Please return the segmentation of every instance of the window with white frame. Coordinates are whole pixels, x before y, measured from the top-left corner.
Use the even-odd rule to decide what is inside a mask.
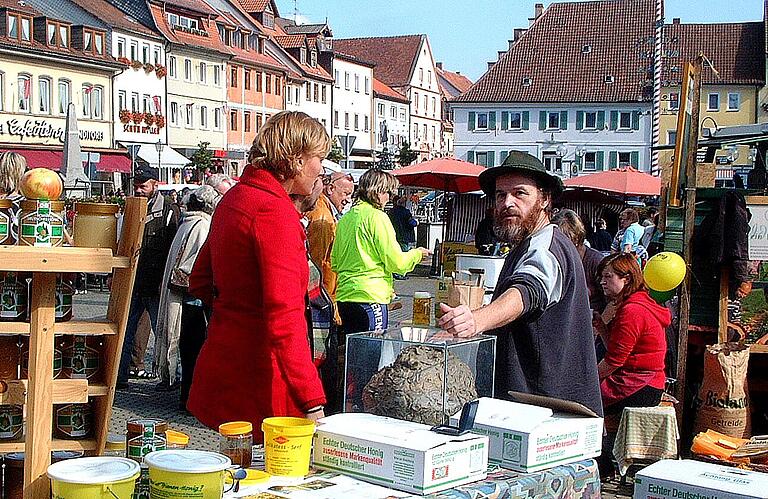
[[[670,92],[668,96],[668,106],[669,110],[679,110],[680,96],[679,92]]]
[[[188,129],[193,127],[193,113],[194,109],[193,108],[193,104],[186,104],[185,107],[186,108],[185,115],[185,125]]]
[[[434,118],[436,115],[436,107],[437,109],[436,98],[434,97],[432,97],[432,117]]]
[[[325,104],[327,103],[327,86],[325,85],[321,85],[321,101],[324,105]]]
[[[368,115],[364,115],[364,131],[366,132],[370,131],[370,126],[369,117]]]
[[[103,119],[104,115],[103,88],[99,86],[94,86],[92,92],[92,119]]]
[[[338,110],[334,110],[333,119],[334,128],[339,128],[339,112]]]
[[[292,92],[290,87],[289,86],[286,90],[286,103],[288,104],[292,104],[292,98],[293,92]]]
[[[590,130],[595,130],[597,127],[597,111],[587,111],[583,113],[583,129]]]
[[[3,111],[5,108],[5,73],[2,71],[0,71],[0,111]]]
[[[161,55],[161,51],[159,47],[154,47],[153,52],[153,60],[155,65],[160,65],[162,64]]]
[[[150,48],[149,44],[142,44],[142,62],[146,64],[150,62]]]
[[[676,130],[668,130],[667,133],[667,144],[670,145],[675,145],[676,143],[677,134]]]
[[[47,77],[38,77],[38,104],[39,102],[38,111],[42,114],[51,114],[52,88],[52,80]]]
[[[168,73],[171,78],[177,78],[177,60],[175,56],[169,56],[168,61]]]
[[[487,130],[488,128],[488,113],[477,113],[476,116],[476,122],[475,129],[478,130]]]
[[[505,127],[509,130],[522,130],[522,112],[510,112],[505,115],[508,115],[508,122]]]
[[[399,119],[401,122],[405,122],[407,119],[407,112],[405,107],[402,107],[400,110],[399,115]]]
[[[586,171],[595,171],[597,163],[597,152],[586,152],[584,155],[582,169]]]
[[[345,111],[344,116],[344,128],[348,130],[350,127],[349,113]]]
[[[207,64],[204,62],[200,62],[199,67],[199,82],[203,84],[207,84]]]
[[[130,44],[130,58],[133,62],[134,61],[138,60],[138,42],[136,41],[131,41]]]
[[[299,103],[300,105],[300,96],[301,94],[300,89],[301,88],[297,87],[295,89],[295,95],[294,104],[298,105]]]
[[[415,92],[414,95],[414,112],[417,113],[419,112],[419,96],[418,92]]]
[[[216,63],[213,67],[213,82],[215,86],[220,87],[221,85],[221,66],[217,64]]]
[[[348,72],[345,72],[344,74],[344,78],[345,90],[349,90],[350,88],[350,76]]]
[[[738,111],[740,107],[740,93],[732,92],[728,94],[728,100],[727,111]]]
[[[397,107],[393,105],[394,106],[390,106],[390,118],[393,119],[397,119]]]
[[[94,88],[93,85],[87,83],[82,85],[81,89],[82,101],[82,106],[81,113],[82,117],[87,118],[92,118],[92,93]]]
[[[426,124],[423,124],[423,129],[422,127],[423,132],[422,137],[423,141],[426,141],[427,139],[427,130],[428,128]]]
[[[364,93],[367,95],[371,94],[370,93],[370,78],[366,76],[365,78],[364,85]]]
[[[208,110],[207,106],[200,106],[200,128],[204,129],[208,129]]]
[[[720,105],[720,97],[719,93],[710,93],[708,96],[708,104],[707,111],[719,111]]]
[[[475,164],[487,167],[491,167],[495,165],[489,164],[490,160],[490,156],[488,152],[475,152]]]
[[[189,59],[185,59],[184,64],[184,79],[187,81],[192,81],[192,61]]]
[[[117,57],[125,57],[126,55],[126,39],[124,38],[118,38],[117,43]]]
[[[251,122],[252,124],[251,114],[252,113],[248,111],[244,111],[243,114],[243,128],[244,132],[250,132],[252,127]]]
[[[638,166],[636,165],[632,165],[631,162],[631,153],[629,152],[619,152],[618,155],[618,164],[619,168],[626,168],[632,166]]]
[[[315,50],[311,50],[310,53],[310,66],[315,67],[317,66],[317,53]]]
[[[354,77],[354,88],[355,92],[360,92],[360,82],[359,75],[355,74]]]
[[[560,112],[549,112],[547,115],[547,129],[549,130],[556,129],[560,129]]]
[[[135,92],[131,94],[131,111],[135,113],[139,111],[139,98],[140,100],[139,94]]]
[[[621,130],[628,130],[632,128],[632,112],[619,112],[619,117],[618,128]]]
[[[151,108],[151,102],[150,95],[146,94],[145,93],[142,97],[142,113],[146,113],[150,112]]]
[[[424,73],[423,68],[419,68],[419,81],[422,82],[423,82],[424,78]]]
[[[340,88],[340,74],[339,70],[334,70],[334,84],[335,88]]]
[[[314,102],[319,102],[319,86],[316,82],[314,85],[313,83],[313,92]]]
[[[385,116],[385,109],[386,107],[384,103],[379,103],[378,105],[377,103],[377,108],[378,116],[382,117]]]
[[[214,129],[217,130],[221,130],[222,120],[222,112],[221,108],[217,107],[218,108],[214,108]]]
[[[427,115],[428,113],[428,97],[425,93],[425,95],[423,95],[423,100],[424,114]]]
[[[18,111],[27,113],[31,112],[31,105],[32,85],[31,76],[26,74],[19,74],[17,78],[18,102]]]
[[[358,131],[359,129],[359,115],[360,114],[356,113],[354,115],[354,130]]]
[[[121,89],[118,93],[118,110],[126,110],[127,102],[127,92]],[[61,88],[60,90],[60,97],[61,95]]]

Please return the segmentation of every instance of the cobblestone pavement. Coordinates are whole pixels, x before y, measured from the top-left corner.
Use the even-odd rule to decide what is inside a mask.
[[[110,432],[124,434],[127,420],[150,417],[167,420],[172,428],[190,435],[190,448],[209,450],[216,450],[218,446],[218,434],[200,424],[195,418],[184,411],[179,410],[178,392],[157,392],[153,389],[157,381],[149,380],[130,380],[129,390],[117,390],[110,426]],[[423,276],[427,273],[417,271],[418,276],[395,282],[395,289],[403,306],[399,309],[390,312],[390,323],[395,323],[405,319],[410,319],[412,312],[412,300],[414,291],[428,291],[434,294],[435,280]],[[109,293],[89,290],[88,294],[75,295],[75,317],[86,320],[105,317]],[[622,486],[614,481],[604,485],[602,497],[607,499],[620,498],[628,498],[632,496],[632,483]],[[152,356],[150,348],[147,356]],[[154,341],[151,336],[150,346]]]

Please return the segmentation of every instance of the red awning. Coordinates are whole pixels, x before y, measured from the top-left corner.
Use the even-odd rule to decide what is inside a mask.
[[[63,151],[24,149],[9,149],[9,151],[18,153],[25,157],[28,168],[44,167],[59,172],[62,162]]]
[[[120,154],[114,154],[102,153],[100,162],[96,166],[96,170],[100,172],[105,172],[112,173],[116,172],[123,173],[131,173],[131,160],[127,156]]]

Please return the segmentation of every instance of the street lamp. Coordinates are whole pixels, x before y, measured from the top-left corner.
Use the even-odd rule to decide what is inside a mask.
[[[157,144],[156,142],[155,147],[158,153],[158,177],[162,176],[161,175],[160,173],[161,167],[161,154],[164,148],[164,143],[163,145],[160,139],[158,139]]]

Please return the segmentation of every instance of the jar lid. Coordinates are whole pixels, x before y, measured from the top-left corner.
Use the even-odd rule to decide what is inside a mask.
[[[144,461],[150,469],[154,468],[166,471],[185,473],[210,473],[225,470],[231,466],[231,460],[226,456],[214,452],[194,450],[171,449],[151,452],[144,457]]]
[[[106,442],[105,447],[107,450],[118,451],[126,449],[126,445],[125,436],[115,433],[109,433]]]
[[[119,205],[116,204],[106,203],[78,202],[75,205],[74,209],[77,214],[100,214],[115,215],[119,210]]]
[[[0,198],[0,209],[3,209],[12,207],[12,201],[6,198]]]
[[[175,430],[170,429],[166,431],[167,444],[183,445],[187,445],[190,439],[189,435]]]
[[[415,291],[413,297],[416,299],[420,299],[431,298],[431,296],[429,292],[421,291]]]
[[[152,428],[155,433],[164,433],[168,430],[168,425],[166,421],[157,419],[137,419],[128,421],[127,426],[128,433],[143,433],[148,428]]]
[[[48,477],[59,482],[82,484],[99,484],[112,483],[138,477],[140,470],[139,464],[131,459],[119,457],[86,457],[57,462],[49,466],[47,472]]]
[[[243,486],[248,486],[255,485],[267,482],[271,478],[270,474],[264,471],[250,468],[235,471],[235,473],[241,472],[245,472],[245,478],[239,479],[240,485]],[[225,482],[230,485],[233,481],[231,475],[225,475]]]
[[[64,202],[55,200],[34,200],[26,199],[28,200],[23,200],[19,203],[22,210],[25,211],[37,211],[39,203],[50,203],[50,208],[54,211],[63,211],[64,207]]]
[[[224,423],[219,426],[219,434],[226,436],[232,436],[241,435],[249,433],[252,433],[253,429],[252,423],[243,421],[237,421],[233,422]]]

